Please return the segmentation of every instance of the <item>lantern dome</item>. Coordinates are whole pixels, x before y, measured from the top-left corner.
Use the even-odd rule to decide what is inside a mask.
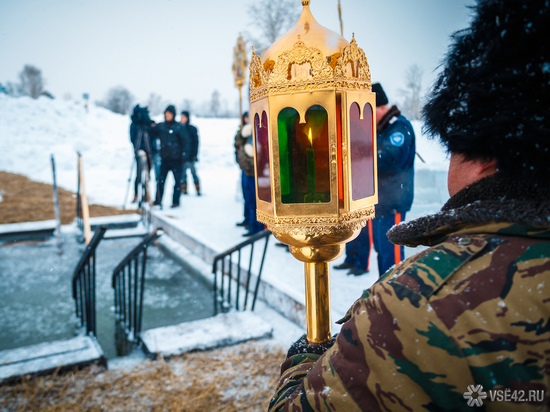
[[[318,49],[323,56],[338,58],[346,46],[349,46],[349,42],[336,33],[324,27],[317,22],[313,16],[309,7],[309,1],[302,1],[303,7],[302,13],[300,18],[294,27],[272,44],[266,52],[262,60],[264,64],[270,61],[276,62],[278,56],[293,47],[296,42],[302,40],[308,47]]]
[[[313,16],[309,7],[309,0],[302,0],[303,10],[300,18],[294,27],[269,47],[262,59],[253,49],[250,67],[250,92],[251,102],[267,95],[309,90],[338,90],[371,91],[371,80],[370,71],[365,54],[362,49],[358,47],[354,37],[349,42],[336,33],[320,25]]]

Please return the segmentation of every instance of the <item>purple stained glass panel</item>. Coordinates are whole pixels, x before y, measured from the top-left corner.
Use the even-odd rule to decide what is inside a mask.
[[[363,119],[360,119],[360,109],[358,104],[354,102],[351,106],[349,115],[350,123],[350,150],[352,199],[354,201],[374,195],[374,184],[373,121],[373,111],[371,106],[368,102],[363,109]]]
[[[260,125],[258,113],[255,115],[256,157],[258,193],[258,198],[266,202],[271,203],[272,200],[271,195],[271,181],[270,174],[269,151],[269,137],[267,115],[265,111],[263,111],[261,124]]]

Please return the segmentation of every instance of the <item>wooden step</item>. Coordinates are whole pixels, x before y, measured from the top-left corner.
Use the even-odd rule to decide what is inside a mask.
[[[49,342],[15,349],[0,351],[0,381],[6,381],[10,382],[19,380],[23,375],[42,375],[55,372],[59,367],[59,373],[77,368],[79,369],[90,364],[97,364],[106,366],[106,359],[102,349],[94,336],[79,336],[71,339]]]
[[[271,337],[273,328],[268,323],[250,311],[244,312],[231,312],[200,320],[183,323],[176,325],[152,329],[141,333],[140,339],[143,344],[143,348],[148,355],[155,357],[161,354],[165,357],[170,357],[196,350],[203,350],[232,345],[250,340]]]
[[[6,224],[0,225],[0,241],[28,240],[29,239],[42,239],[52,237],[56,228],[56,220],[48,220],[46,221],[28,222],[20,223]]]

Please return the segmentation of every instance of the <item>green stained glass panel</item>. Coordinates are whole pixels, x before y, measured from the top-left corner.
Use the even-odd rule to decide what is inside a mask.
[[[305,116],[305,123],[300,123],[299,113],[294,108],[284,108],[278,116],[279,154],[281,189],[281,202],[286,203],[323,203],[330,202],[330,167],[328,129],[328,113],[322,106],[316,105],[309,108]]]

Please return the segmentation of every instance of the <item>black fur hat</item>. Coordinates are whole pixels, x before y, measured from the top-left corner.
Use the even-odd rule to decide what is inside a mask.
[[[441,73],[431,91],[423,111],[426,131],[433,136],[438,136],[450,152],[461,154],[468,159],[496,159],[499,171],[512,177],[534,179],[538,182],[548,182],[550,176],[550,0],[479,0],[473,8],[475,12],[470,28],[455,33]]]
[[[375,83],[373,84],[372,85],[372,90],[376,95],[376,107],[387,105],[389,101],[385,92],[380,83]]]

